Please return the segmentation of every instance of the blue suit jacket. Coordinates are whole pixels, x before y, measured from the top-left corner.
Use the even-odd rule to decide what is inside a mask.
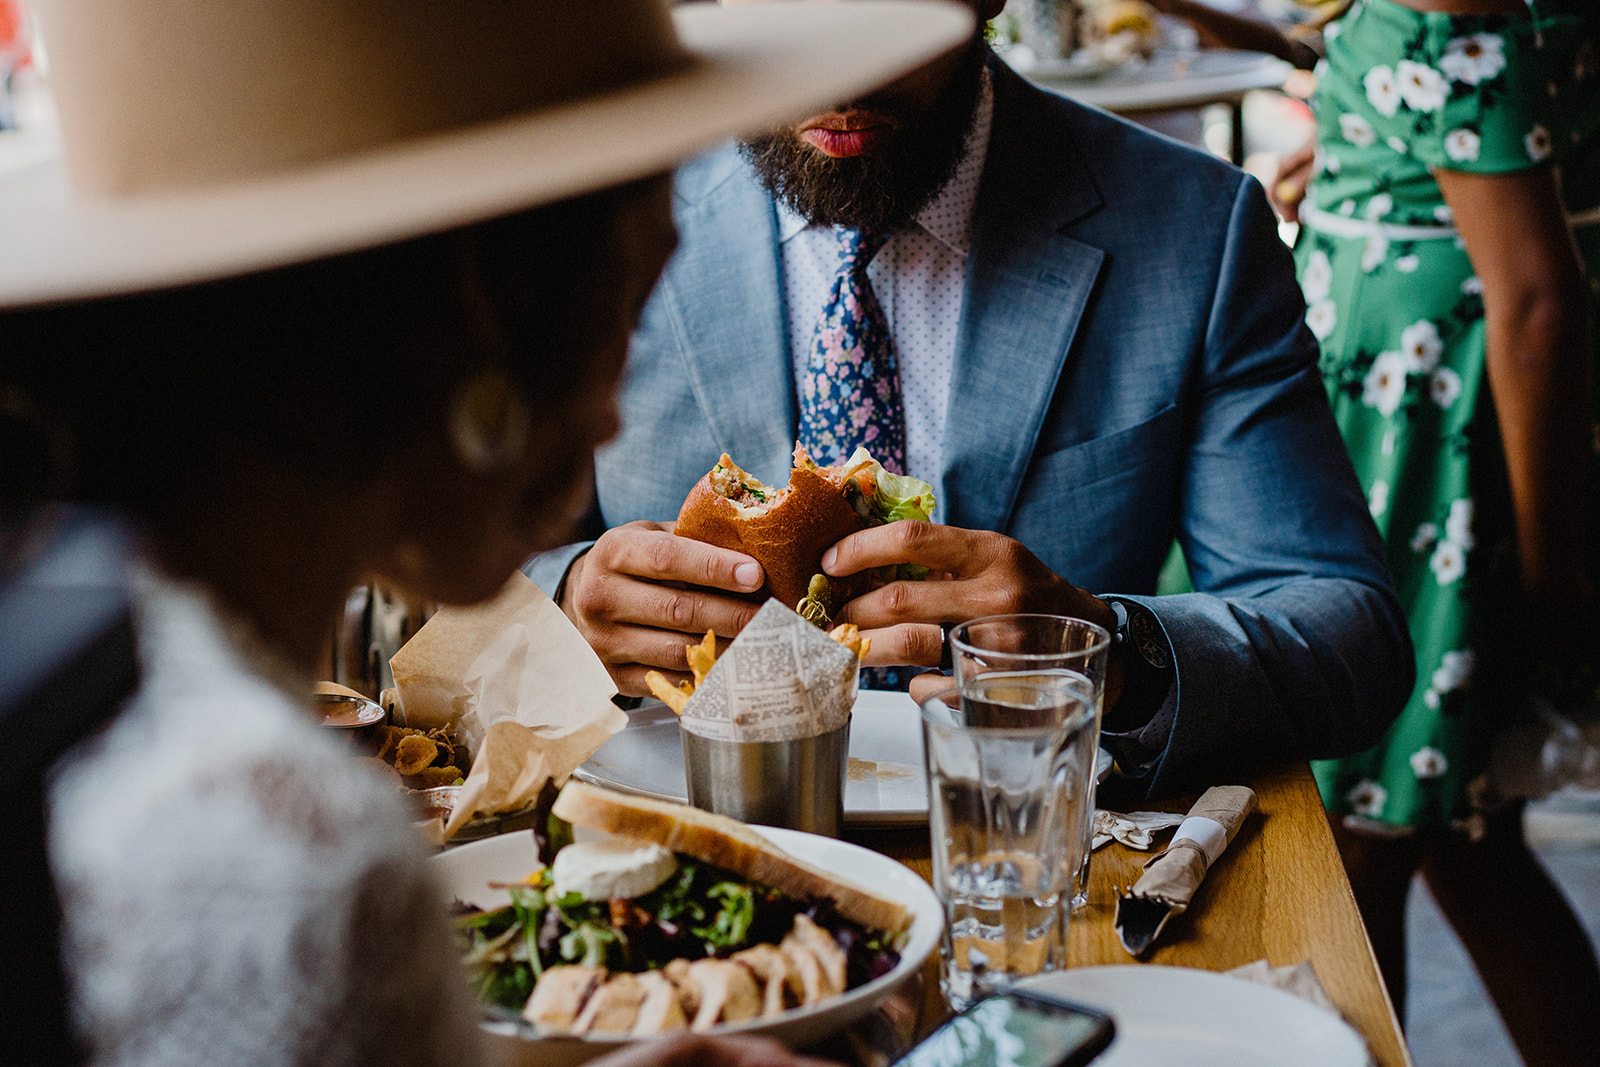
[[[1177,687],[1142,739],[1158,754],[1141,778],[1146,790],[1185,790],[1283,754],[1329,756],[1370,746],[1403,703],[1414,673],[1404,619],[1393,597],[1379,542],[1326,402],[1288,251],[1257,183],[1229,165],[1027,84],[997,64],[993,131],[978,201],[939,478],[939,519],[949,525],[1002,531],[1023,543],[1056,572],[1091,592],[1131,594],[1155,610],[1176,653]],[[622,391],[623,430],[597,458],[598,518],[603,528],[638,519],[671,520],[688,489],[725,451],[762,480],[785,483],[797,421],[774,206],[731,146],[683,166],[677,178],[676,217],[682,241],[637,330]],[[1174,536],[1183,544],[1198,594],[1150,598]],[[581,544],[533,560],[528,572],[552,593]]]

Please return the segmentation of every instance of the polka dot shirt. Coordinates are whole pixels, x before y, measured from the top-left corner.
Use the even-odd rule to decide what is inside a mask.
[[[992,123],[993,101],[992,87],[987,72],[965,150],[956,172],[910,224],[894,233],[870,264],[868,274],[893,336],[899,363],[907,439],[908,473],[937,485],[942,468],[942,445],[976,201]],[[838,263],[838,243],[831,228],[811,225],[779,204],[779,225],[790,347],[797,396],[803,389],[815,326],[830,293]]]

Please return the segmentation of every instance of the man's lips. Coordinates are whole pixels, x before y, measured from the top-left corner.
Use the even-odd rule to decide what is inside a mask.
[[[802,140],[830,157],[840,158],[858,155],[875,147],[888,137],[893,129],[893,123],[887,117],[864,111],[853,111],[827,115],[809,121],[803,125],[799,135]]]

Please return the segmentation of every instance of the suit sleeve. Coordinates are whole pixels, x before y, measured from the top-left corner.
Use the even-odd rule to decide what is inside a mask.
[[[1142,724],[1108,727],[1106,743],[1126,773],[1119,790],[1133,796],[1190,791],[1275,759],[1336,757],[1370,747],[1398,713],[1413,685],[1415,670],[1406,622],[1392,589],[1380,540],[1327,403],[1289,254],[1256,182],[1245,180],[1235,197],[1204,340],[1204,367],[1192,407],[1177,534],[1197,592],[1157,597],[1129,596],[1155,613],[1174,652],[1175,682]]]

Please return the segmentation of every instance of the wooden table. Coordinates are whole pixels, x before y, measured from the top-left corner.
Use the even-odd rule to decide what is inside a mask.
[[[1113,842],[1093,854],[1089,903],[1074,914],[1069,932],[1069,964],[1075,966],[1142,962],[1222,971],[1263,958],[1276,967],[1309,960],[1328,994],[1349,1023],[1363,1035],[1378,1067],[1409,1067],[1411,1061],[1336,850],[1310,770],[1304,763],[1262,775],[1249,784],[1257,791],[1258,809],[1209,873],[1187,913],[1171,921],[1156,946],[1143,961],[1134,961],[1122,948],[1113,929],[1114,886],[1132,884],[1149,855]],[[926,830],[858,828],[848,838],[901,860],[927,879],[932,874]],[[935,971],[929,970],[921,1029],[931,1028],[944,1014]],[[1185,811],[1193,797],[1147,804],[1150,810]]]

